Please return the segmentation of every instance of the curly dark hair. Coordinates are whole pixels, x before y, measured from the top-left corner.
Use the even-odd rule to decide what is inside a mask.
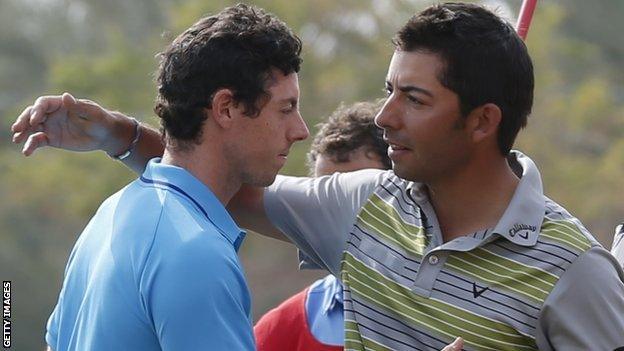
[[[200,140],[202,123],[207,119],[204,109],[209,109],[215,92],[223,88],[231,89],[237,102],[242,103],[246,114],[251,117],[257,116],[269,94],[267,90],[271,69],[278,69],[286,75],[299,71],[301,62],[301,40],[277,17],[259,8],[243,4],[239,4],[225,9],[218,14],[202,18],[179,36],[160,54],[160,63],[157,75],[158,96],[154,110],[161,120],[161,124],[165,138],[179,148],[185,148]]]
[[[444,63],[444,68],[438,74],[440,83],[458,95],[462,114],[466,116],[475,108],[488,103],[496,104],[502,110],[502,118],[498,131],[498,144],[500,152],[504,155],[508,154],[520,129],[525,126],[533,104],[534,75],[532,62],[525,45],[512,26],[490,11],[478,5],[466,3],[446,3],[432,6],[411,18],[398,32],[393,41],[397,50],[412,52],[417,51],[428,52],[438,55]]]
[[[319,155],[329,158],[336,163],[349,162],[351,153],[357,149],[363,147],[367,148],[367,152],[377,155],[385,168],[390,169],[392,165],[387,153],[388,146],[383,139],[383,130],[376,126],[374,122],[375,117],[383,105],[385,99],[381,99],[374,102],[358,102],[348,106],[341,104],[329,117],[327,121],[316,125],[319,129],[314,138],[308,156],[308,166],[312,170]]]

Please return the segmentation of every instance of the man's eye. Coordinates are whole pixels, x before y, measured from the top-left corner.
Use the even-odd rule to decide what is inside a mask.
[[[422,101],[421,101],[417,98],[410,95],[408,95],[408,99],[412,102],[416,104],[421,105],[422,103]]]

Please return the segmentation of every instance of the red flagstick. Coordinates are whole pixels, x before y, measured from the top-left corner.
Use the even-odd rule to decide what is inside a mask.
[[[524,40],[525,40],[528,33],[529,26],[530,26],[534,11],[536,6],[537,0],[523,0],[517,24],[516,25],[516,30],[519,36]]]

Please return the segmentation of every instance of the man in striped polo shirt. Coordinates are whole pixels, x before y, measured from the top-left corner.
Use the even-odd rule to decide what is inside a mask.
[[[247,210],[259,213],[255,226],[268,231],[269,223],[291,238],[312,260],[339,276],[344,286],[345,350],[438,350],[458,336],[463,337],[465,350],[613,350],[624,345],[624,274],[613,257],[588,232],[578,220],[543,194],[541,177],[534,163],[526,156],[510,149],[518,132],[526,123],[533,99],[533,67],[527,49],[510,25],[482,7],[470,4],[445,4],[433,6],[410,19],[394,38],[396,48],[386,77],[387,100],[375,121],[384,130],[394,171],[368,170],[316,178],[279,177],[273,185],[264,191],[263,202],[246,201]]]
[[[465,350],[613,350],[624,346],[624,274],[612,255],[602,248],[575,217],[544,195],[539,172],[531,159],[516,151],[510,151],[518,131],[525,125],[533,99],[533,67],[525,46],[511,25],[477,5],[449,3],[430,7],[409,20],[394,38],[395,49],[386,80],[388,99],[376,119],[390,146],[393,171],[367,170],[315,178],[280,177],[267,189],[245,188],[228,205],[240,225],[268,235],[286,234],[313,262],[333,272],[344,284],[345,330],[345,350],[440,350],[457,336],[463,336]],[[146,158],[158,154],[158,134],[146,130],[135,153],[126,164],[140,170]],[[24,148],[27,154],[46,143],[31,137]],[[111,132],[121,145],[124,137]]]

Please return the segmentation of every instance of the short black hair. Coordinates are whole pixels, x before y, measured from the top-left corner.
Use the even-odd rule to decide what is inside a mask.
[[[160,55],[160,63],[157,75],[158,96],[155,108],[156,114],[160,117],[164,135],[178,147],[184,147],[198,142],[201,135],[201,127],[206,118],[204,109],[211,108],[211,101],[216,91],[223,88],[231,89],[237,102],[242,103],[248,116],[256,116],[262,108],[260,103],[263,98],[269,96],[267,90],[271,69],[278,69],[286,75],[299,71],[301,62],[301,40],[277,17],[257,7],[239,4],[225,9],[216,15],[204,17],[176,38]]]
[[[322,155],[337,163],[348,162],[352,152],[362,147],[368,152],[378,156],[385,169],[389,169],[393,166],[387,154],[388,145],[383,139],[383,130],[374,124],[375,117],[383,105],[384,99],[373,102],[359,102],[349,105],[342,104],[330,115],[326,121],[317,125],[319,129],[314,138],[308,156],[308,167],[313,169],[318,156]]]
[[[445,3],[432,6],[411,18],[398,32],[393,40],[397,50],[409,52],[420,51],[438,55],[443,62],[444,68],[438,73],[441,84],[456,93],[459,98],[462,115],[466,116],[472,110],[487,103],[494,103],[502,110],[502,118],[498,131],[498,145],[501,153],[506,156],[512,147],[519,130],[525,126],[533,104],[534,75],[532,62],[524,43],[510,24],[482,6],[465,3]]]

